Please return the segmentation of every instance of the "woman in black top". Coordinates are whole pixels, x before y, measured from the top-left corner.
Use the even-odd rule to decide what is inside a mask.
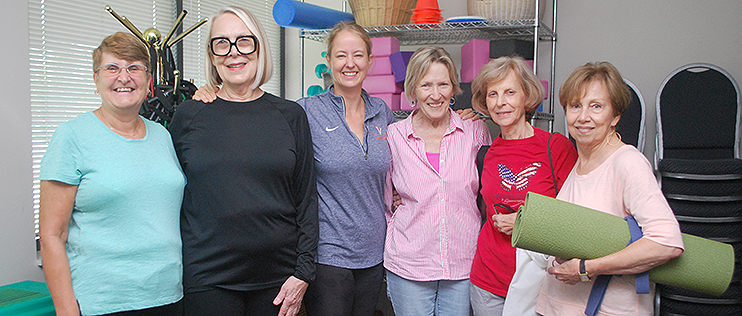
[[[210,85],[221,85],[217,100],[210,104],[194,101],[184,102],[178,109],[170,128],[177,154],[188,181],[185,191],[181,217],[184,266],[185,315],[296,315],[308,283],[314,280],[318,233],[317,202],[312,143],[306,114],[299,105],[264,92],[259,87],[271,77],[272,66],[269,48],[263,28],[250,12],[236,7],[227,7],[220,10],[211,21],[209,37],[207,77]]]

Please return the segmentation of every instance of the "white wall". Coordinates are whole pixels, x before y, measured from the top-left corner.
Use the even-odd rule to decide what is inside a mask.
[[[28,3],[24,1],[4,1],[0,16],[0,42],[5,44],[0,46],[0,54],[3,58],[0,85],[4,92],[0,102],[0,158],[0,285],[26,280],[43,281],[41,270],[36,264],[32,202],[32,183],[30,87],[29,77]]]

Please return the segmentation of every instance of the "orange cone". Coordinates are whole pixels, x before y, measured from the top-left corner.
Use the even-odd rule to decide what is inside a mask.
[[[417,0],[416,8],[414,9],[434,9],[438,10],[439,8],[438,1],[436,0]]]
[[[440,23],[443,19],[440,13],[442,10],[439,9],[438,0],[417,0],[417,4],[415,9],[413,9],[413,14],[411,18],[411,21],[416,24],[423,24]]]

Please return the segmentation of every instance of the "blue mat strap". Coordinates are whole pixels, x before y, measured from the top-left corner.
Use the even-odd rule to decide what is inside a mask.
[[[612,276],[613,275],[599,275],[595,280],[592,287],[586,307],[585,314],[589,316],[595,316],[599,309]]]
[[[650,287],[649,282],[649,278],[648,271],[635,275],[636,293],[639,294],[649,294]],[[624,218],[627,222],[629,227],[631,238],[627,246],[636,241],[640,239],[643,235],[641,229],[635,219],[631,215]]]
[[[599,309],[603,299],[612,275],[599,275],[595,280],[589,296],[585,312],[586,316],[595,316]],[[649,294],[649,280],[648,271],[635,275],[636,291],[637,294]],[[630,240],[627,245],[627,246],[641,238],[643,234],[635,219],[631,215],[624,218],[628,223],[630,234]]]

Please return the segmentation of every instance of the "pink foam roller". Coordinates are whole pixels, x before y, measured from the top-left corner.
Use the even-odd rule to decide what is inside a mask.
[[[370,69],[369,67],[368,75],[389,75],[393,74],[391,62],[389,57],[383,56],[385,57],[374,57]]]
[[[372,53],[375,57],[379,57],[388,56],[395,53],[400,51],[400,45],[399,40],[393,37],[380,37],[376,38],[371,38],[372,46]]]
[[[472,82],[482,67],[489,62],[489,41],[478,39],[473,39],[461,47],[461,82],[467,83]]]
[[[367,76],[364,81],[362,87],[370,94],[394,93],[398,94],[402,92],[403,88],[403,83],[397,83],[394,78],[394,75],[375,75],[373,76]]]

